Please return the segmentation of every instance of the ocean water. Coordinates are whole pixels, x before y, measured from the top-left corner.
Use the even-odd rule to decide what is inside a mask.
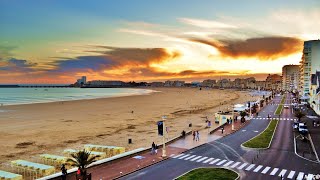
[[[124,96],[139,95],[148,94],[154,92],[153,90],[144,89],[122,88],[0,88],[0,105],[11,105],[24,104],[41,103],[48,102],[65,101],[85,99],[93,99],[100,98],[117,97]]]

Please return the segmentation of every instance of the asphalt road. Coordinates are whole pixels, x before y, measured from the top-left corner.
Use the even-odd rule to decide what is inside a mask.
[[[287,177],[290,171],[295,171],[295,178],[299,172],[305,172],[315,174],[320,174],[320,164],[313,163],[296,156],[294,152],[292,126],[293,121],[287,121],[281,120],[278,124],[271,147],[267,150],[259,151],[245,149],[241,147],[241,144],[246,141],[257,135],[267,127],[269,120],[252,119],[250,124],[237,132],[217,140],[185,152],[186,155],[174,158],[162,162],[145,169],[136,172],[122,178],[123,179],[150,179],[154,180],[161,179],[173,179],[188,171],[198,167],[205,167],[222,166],[225,164],[219,164],[220,160],[215,164],[196,162],[202,158],[211,158],[223,160],[226,160],[225,163],[230,162],[231,166],[236,162],[249,164],[245,168],[239,170],[240,163],[234,170],[241,174],[242,179],[250,179],[254,180],[261,179],[279,179],[278,175],[270,175],[271,170],[279,168],[279,173],[284,172],[284,176]],[[270,104],[261,110],[258,117],[267,117],[269,113],[273,117],[277,117],[273,114],[278,106]],[[292,113],[291,109],[283,109],[281,117],[293,117]],[[279,104],[280,100],[280,97],[276,97],[272,103]],[[200,157],[196,160],[186,158],[183,157],[193,155],[195,158]],[[250,169],[249,163],[250,164],[255,164],[253,170],[246,170],[246,168]],[[270,167],[270,171],[264,174],[262,172],[264,169]],[[286,103],[290,103],[288,99]],[[258,168],[262,165],[261,169]]]

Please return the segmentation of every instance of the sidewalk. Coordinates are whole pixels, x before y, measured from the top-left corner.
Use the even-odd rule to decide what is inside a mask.
[[[107,163],[88,168],[87,172],[92,174],[92,179],[114,179],[121,176],[135,171],[149,166],[164,160],[171,156],[179,154],[196,147],[209,142],[213,141],[222,137],[228,135],[238,130],[250,122],[247,122],[243,124],[238,120],[237,122],[234,122],[235,131],[231,131],[231,124],[224,125],[224,131],[222,135],[221,128],[217,128],[211,135],[209,129],[204,129],[199,131],[200,135],[200,141],[193,140],[192,134],[186,135],[185,137],[168,144],[166,147],[166,158],[161,158],[162,152],[162,148],[159,149],[157,154],[152,155],[149,149],[141,153],[137,154],[127,157],[123,158]],[[67,175],[67,180],[75,180],[75,172]],[[61,179],[59,178],[55,178],[55,180]]]

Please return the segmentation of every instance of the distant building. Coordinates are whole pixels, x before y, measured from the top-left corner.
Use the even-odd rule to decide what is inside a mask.
[[[308,97],[310,92],[311,84],[311,76],[312,74],[316,74],[316,71],[320,71],[320,40],[313,40],[309,41],[305,41],[304,43],[303,54],[302,59],[300,63],[300,76],[299,93],[303,96]]]
[[[82,85],[86,84],[86,76],[82,76],[79,80],[78,78],[76,84],[78,86],[84,86]]]
[[[162,82],[152,82],[151,81],[150,86],[155,87],[163,87],[164,85],[164,83]]]
[[[281,90],[282,88],[282,76],[275,74],[269,75],[271,74],[269,74],[266,79],[266,83],[265,86],[266,84],[265,88],[268,90]]]
[[[164,86],[167,87],[180,87],[184,86],[185,82],[186,81],[171,81],[167,80],[169,81],[165,81]]]
[[[94,81],[90,81],[85,85],[88,87],[119,87],[126,86],[126,83],[121,81],[113,81],[97,80],[92,80]]]
[[[300,69],[299,65],[284,65],[282,69],[282,89],[288,91],[294,91],[298,90],[300,74],[299,69],[300,71]]]
[[[194,87],[200,87],[201,86],[201,82],[195,81],[193,82],[191,82],[191,86]]]
[[[201,83],[202,87],[214,87],[216,83],[216,80],[206,79],[208,80],[205,80]]]

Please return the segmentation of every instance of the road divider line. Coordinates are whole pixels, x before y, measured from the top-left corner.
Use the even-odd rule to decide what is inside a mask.
[[[279,169],[280,168],[274,168],[272,172],[271,171],[270,175],[275,175],[276,173]]]

